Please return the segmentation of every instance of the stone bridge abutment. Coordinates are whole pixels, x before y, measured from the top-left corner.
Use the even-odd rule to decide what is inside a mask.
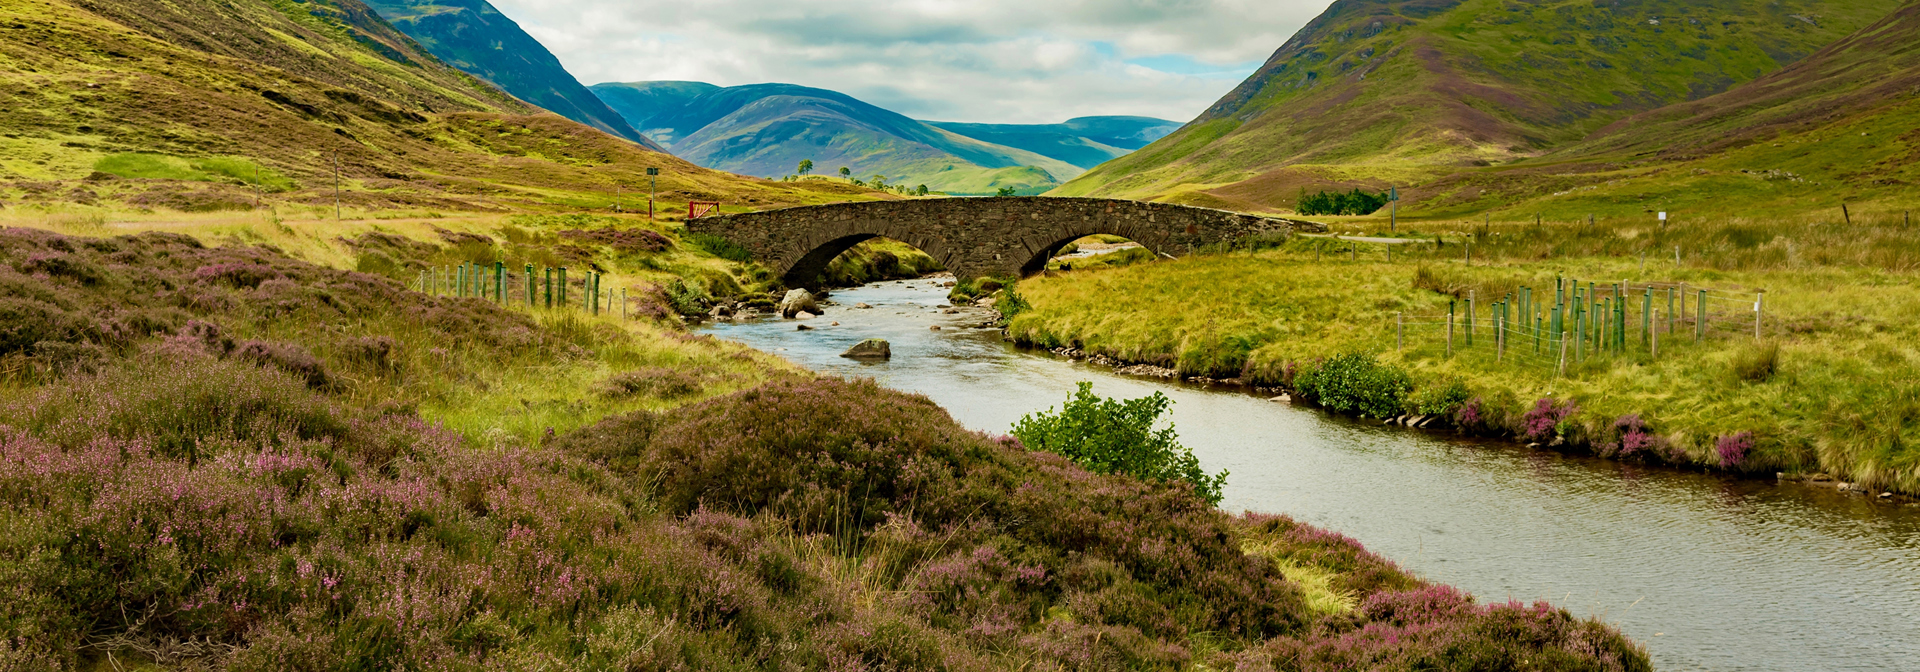
[[[1031,274],[1042,270],[1049,259],[1070,241],[1092,234],[1122,235],[1163,256],[1180,257],[1199,247],[1259,234],[1291,234],[1297,225],[1316,226],[1310,223],[1171,204],[1096,198],[998,197],[862,202],[800,207],[700,218],[686,222],[689,231],[719,236],[750,251],[755,259],[781,273],[789,287],[814,286],[830,261],[853,246],[876,237],[892,238],[920,248],[961,278]]]

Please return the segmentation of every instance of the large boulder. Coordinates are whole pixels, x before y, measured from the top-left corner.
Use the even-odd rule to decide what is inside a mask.
[[[798,313],[805,312],[818,314],[820,311],[816,300],[813,294],[804,289],[793,289],[786,293],[778,306],[779,312],[785,318],[794,318]]]
[[[890,343],[883,339],[867,339],[855,345],[841,355],[843,357],[858,359],[872,359],[887,360],[891,358]]]

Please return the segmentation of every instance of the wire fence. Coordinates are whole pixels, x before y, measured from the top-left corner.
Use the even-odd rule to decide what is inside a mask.
[[[632,316],[631,303],[626,288],[613,289],[601,287],[603,274],[589,270],[570,281],[567,267],[539,267],[528,263],[516,274],[501,261],[490,265],[467,263],[421,270],[412,288],[429,295],[486,300],[505,307],[577,309],[592,315],[608,314],[626,318]]]
[[[1447,357],[1462,351],[1491,356],[1497,361],[1564,373],[1568,367],[1599,357],[1659,357],[1663,349],[1715,340],[1762,339],[1780,327],[1766,323],[1764,293],[1744,294],[1671,282],[1584,282],[1560,277],[1552,287],[1521,287],[1495,298],[1483,299],[1470,290],[1466,297],[1450,301],[1445,312],[1397,315],[1392,326],[1397,349],[1406,350],[1411,332],[1416,345],[1443,343]]]

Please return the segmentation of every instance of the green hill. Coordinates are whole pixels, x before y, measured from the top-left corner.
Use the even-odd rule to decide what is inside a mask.
[[[58,0],[0,6],[0,206],[65,204],[150,210],[247,210],[259,203],[333,208],[336,165],[347,212],[400,208],[479,211],[612,206],[616,192],[646,184],[645,167],[662,168],[662,199],[721,200],[748,207],[873,197],[872,193],[842,185],[780,184],[711,171],[540,110],[442,62],[357,0],[177,0],[163,4],[133,0]]]
[[[655,115],[666,115],[683,107],[699,96],[722,88],[715,85],[701,82],[669,81],[629,83],[606,83],[594,85],[590,90],[621,116],[634,128],[659,143],[666,145],[683,136],[676,135],[674,129],[653,124]]]
[[[925,122],[935,127],[981,141],[1024,150],[1069,163],[1083,169],[1089,169],[1135,150],[1176,130],[1181,124],[1164,120],[1142,117],[1111,116],[1075,118],[1060,124],[1030,125],[987,124],[949,122]]]
[[[1150,198],[1251,209],[1282,209],[1290,206],[1302,188],[1416,184],[1474,166],[1506,164],[1568,146],[1623,118],[1670,104],[1703,98],[1771,73],[1880,18],[1900,4],[1899,0],[1865,0],[1847,3],[1783,0],[1763,5],[1732,0],[1644,0],[1637,2],[1466,0],[1341,0],[1291,38],[1257,72],[1191,123],[1146,148],[1091,170],[1054,193]]]
[[[369,0],[367,4],[401,31],[412,37],[439,59],[495,85],[528,102],[603,131],[659,149],[577,81],[548,50],[485,0]]]
[[[1027,194],[1043,191],[1085,170],[1073,163],[1036,152],[975,139],[888,111],[839,92],[789,84],[761,84],[709,89],[686,82],[602,84],[591,87],[631,122],[666,144],[677,155],[704,166],[745,174],[777,177],[792,173],[801,160],[812,160],[823,174],[848,166],[854,177],[865,180],[880,174],[891,184],[926,185],[933,190],[956,194],[990,194],[1005,186]]]
[[[1641,216],[1657,210],[1682,215],[1738,210],[1746,214],[1802,212],[1817,208],[1838,216],[1840,204],[1885,203],[1878,209],[1910,209],[1915,186],[1920,181],[1920,82],[1920,3],[1909,5],[1779,71],[1713,96],[1660,108],[1616,122],[1583,141],[1536,160],[1450,176],[1409,193],[1416,212],[1439,215],[1485,209],[1574,219],[1583,216]]]

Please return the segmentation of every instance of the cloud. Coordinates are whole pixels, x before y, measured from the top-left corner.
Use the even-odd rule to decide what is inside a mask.
[[[581,82],[672,80],[704,81],[725,86],[765,82],[785,82],[838,90],[917,118],[1002,123],[1050,123],[1085,115],[1134,114],[1184,121],[1197,115],[1251,72],[1300,27],[1326,7],[1329,0],[906,0],[888,3],[805,0],[491,0],[551,50]]]

